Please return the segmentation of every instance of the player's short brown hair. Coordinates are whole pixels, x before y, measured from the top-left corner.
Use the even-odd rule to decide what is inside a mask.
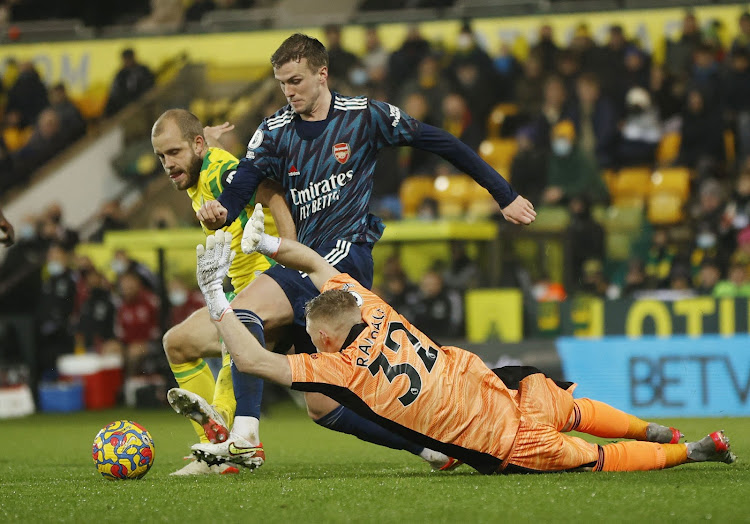
[[[332,289],[324,292],[308,301],[305,306],[305,315],[308,320],[313,320],[321,318],[335,319],[353,310],[360,310],[356,299],[352,294],[347,291],[339,289]]]
[[[271,63],[274,69],[278,68],[291,61],[299,62],[302,58],[306,58],[309,66],[313,71],[317,71],[321,67],[328,66],[329,60],[327,51],[325,47],[320,41],[316,39],[301,33],[295,33],[286,39],[274,53],[271,58]]]
[[[164,123],[168,121],[174,122],[180,131],[183,138],[189,142],[193,142],[196,136],[204,137],[203,126],[197,116],[190,112],[184,109],[171,109],[164,112],[156,121],[152,130],[152,136],[157,136],[164,131]]]

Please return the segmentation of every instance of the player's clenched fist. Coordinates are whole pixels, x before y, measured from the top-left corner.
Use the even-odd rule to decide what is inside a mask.
[[[224,226],[227,216],[227,211],[221,203],[215,199],[202,204],[204,205],[197,211],[196,216],[208,229],[216,230]]]
[[[531,202],[519,195],[513,202],[501,210],[503,215],[506,220],[514,224],[519,224],[527,225],[532,223],[536,217],[536,212]]]
[[[264,215],[262,206],[259,202],[255,207],[253,214],[245,225],[241,246],[243,253],[248,254],[258,252],[269,257],[273,257],[278,251],[281,240],[280,238],[268,235],[264,233]]]

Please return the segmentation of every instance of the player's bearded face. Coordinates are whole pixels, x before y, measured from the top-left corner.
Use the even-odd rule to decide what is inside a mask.
[[[185,170],[186,175],[187,175],[185,184],[183,185],[186,187],[178,187],[178,189],[186,189],[195,185],[198,181],[203,162],[203,159],[198,155],[194,153],[191,148],[191,158],[189,164]],[[175,184],[176,186],[179,184]]]
[[[186,190],[195,185],[198,181],[203,161],[202,156],[198,154],[192,144],[182,140],[181,143],[166,144],[163,150],[167,152],[160,158],[165,171],[176,189],[181,190]]]

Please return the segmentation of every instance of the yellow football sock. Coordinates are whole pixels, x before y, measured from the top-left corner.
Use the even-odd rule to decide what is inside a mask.
[[[215,385],[215,381],[211,370],[203,359],[193,361],[182,364],[177,364],[169,363],[179,387],[201,396],[211,403],[213,400]],[[201,426],[192,420],[191,422],[202,444],[209,442]]]
[[[222,366],[218,374],[213,397],[214,401],[213,404],[223,417],[229,428],[232,427],[236,406],[236,402],[233,389],[233,385],[231,371],[231,358],[229,354],[225,354],[222,359]]]

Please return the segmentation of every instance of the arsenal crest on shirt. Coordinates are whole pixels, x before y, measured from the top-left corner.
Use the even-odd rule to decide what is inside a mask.
[[[348,161],[351,155],[351,151],[349,143],[338,143],[333,146],[333,154],[336,159],[339,163],[344,164]]]

